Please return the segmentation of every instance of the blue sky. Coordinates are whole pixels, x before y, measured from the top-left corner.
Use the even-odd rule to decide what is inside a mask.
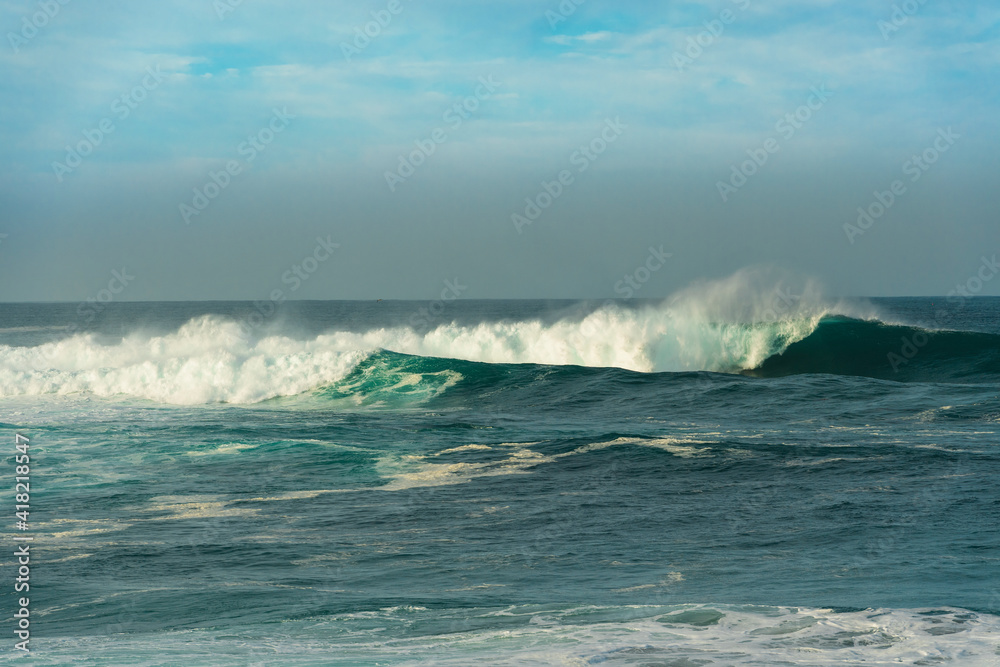
[[[997,229],[998,81],[1000,7],[986,2],[916,2],[853,2],[584,2],[552,26],[559,1],[462,2],[405,0],[355,2],[242,2],[220,16],[218,0],[41,3],[0,1],[0,235],[0,300],[81,300],[96,293],[123,266],[137,277],[119,299],[262,299],[328,234],[341,248],[293,298],[434,298],[445,279],[462,279],[470,297],[615,297],[614,284],[645,261],[648,246],[662,244],[673,256],[637,296],[662,297],[698,279],[722,277],[748,265],[771,264],[815,277],[837,294],[944,294],[974,273],[983,256],[1000,251]],[[512,220],[565,169],[574,181],[520,233]],[[385,176],[439,127],[447,138],[392,190]],[[200,213],[185,220],[182,209],[232,160],[240,169]],[[898,179],[906,189],[861,235],[844,230]],[[770,138],[780,147],[724,200],[719,188]],[[914,182],[903,173],[907,160],[928,150],[947,127],[957,137]],[[609,118],[626,129],[580,172],[573,153],[597,140]],[[481,77],[500,83],[454,126],[444,114],[476,93]],[[67,149],[95,137],[102,120],[115,128],[68,172]],[[376,12],[392,18],[362,50],[343,53]],[[778,121],[811,102],[815,107],[789,138],[776,129]],[[247,139],[273,139],[248,162]],[[277,109],[290,119],[280,132],[266,133]],[[813,88],[829,90],[829,98],[817,104]],[[678,69],[678,54],[697,54]],[[1000,294],[1000,285],[988,285],[983,294]]]

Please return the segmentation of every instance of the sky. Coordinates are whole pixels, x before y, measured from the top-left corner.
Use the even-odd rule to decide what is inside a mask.
[[[998,214],[1000,7],[994,3],[935,0],[646,2],[637,0],[357,1],[164,0],[154,3],[70,0],[0,1],[0,301],[81,301],[111,287],[118,300],[265,299],[276,290],[293,299],[435,299],[450,284],[466,298],[661,298],[699,280],[720,279],[748,266],[774,266],[816,279],[831,293],[848,296],[943,295],[970,280],[1000,249]],[[983,282],[978,294],[1000,295],[999,280]]]

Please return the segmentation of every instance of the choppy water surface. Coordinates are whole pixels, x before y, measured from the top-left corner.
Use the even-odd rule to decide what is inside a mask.
[[[32,441],[32,664],[574,664],[651,665],[999,664],[1000,467],[1000,299],[900,299],[831,303],[800,298],[787,308],[729,307],[693,295],[667,303],[455,302],[431,317],[417,303],[295,303],[256,318],[253,304],[113,304],[87,322],[75,305],[0,305],[0,414],[11,472],[15,430]],[[4,581],[13,581],[15,562],[9,555],[2,563]],[[2,645],[4,659],[15,659],[12,637]]]

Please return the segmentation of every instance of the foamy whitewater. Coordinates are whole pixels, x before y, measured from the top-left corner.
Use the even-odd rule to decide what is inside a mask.
[[[813,286],[746,271],[731,279],[692,287],[663,302],[596,303],[511,301],[285,303],[274,312],[253,303],[110,303],[92,320],[74,304],[0,304],[0,416],[12,475],[15,431],[31,439],[31,664],[46,665],[851,665],[1000,665],[1000,455],[1000,299],[828,299]],[[0,567],[9,583],[16,577],[17,560],[8,555]],[[10,632],[0,660],[18,660]],[[5,606],[13,614],[16,593],[7,586]]]
[[[765,302],[744,273],[730,279],[686,290],[665,303],[630,309],[610,303],[578,316],[546,322],[539,319],[479,322],[474,324],[442,323],[424,333],[407,326],[378,327],[359,332],[334,330],[304,339],[285,334],[267,334],[274,326],[254,328],[230,318],[204,314],[185,323],[175,331],[158,335],[139,330],[110,343],[93,333],[80,333],[32,347],[0,346],[0,396],[85,393],[105,397],[124,395],[177,404],[253,403],[281,396],[294,396],[341,380],[377,351],[384,350],[415,356],[448,358],[495,364],[539,364],[562,366],[614,367],[642,372],[707,371],[733,373],[750,370],[814,332],[824,316],[833,312],[871,318],[874,309],[862,304],[827,305],[811,285],[798,295],[778,283]]]

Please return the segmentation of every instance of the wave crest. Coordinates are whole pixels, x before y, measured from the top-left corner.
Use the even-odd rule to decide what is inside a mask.
[[[329,347],[320,339],[304,342],[277,335],[252,342],[241,339],[237,323],[205,315],[189,322],[175,333],[159,336],[132,334],[114,345],[103,345],[91,334],[82,334],[34,347],[0,346],[0,396],[85,393],[104,397],[125,395],[176,404],[196,404],[222,402],[252,403],[280,396],[295,395],[342,378],[368,354],[358,350],[337,350]]]
[[[111,345],[101,344],[94,336],[81,334],[35,347],[0,346],[0,396],[85,393],[100,396],[127,395],[166,403],[191,404],[220,402],[249,403],[298,394],[342,381],[364,360],[379,349],[423,357],[441,357],[475,362],[613,367],[642,372],[687,371],[741,372],[753,369],[815,332],[822,318],[833,310],[845,313],[847,305],[830,306],[812,284],[790,281],[769,271],[744,270],[724,280],[692,286],[659,305],[633,309],[612,302],[587,314],[546,323],[541,320],[485,322],[473,325],[443,324],[424,334],[407,327],[378,328],[360,333],[333,330],[305,341],[277,333],[253,341],[242,337],[237,323],[218,316],[201,316],[167,335],[132,334]],[[433,382],[443,391],[457,380],[446,373]],[[410,387],[422,375],[397,378],[397,385]]]

